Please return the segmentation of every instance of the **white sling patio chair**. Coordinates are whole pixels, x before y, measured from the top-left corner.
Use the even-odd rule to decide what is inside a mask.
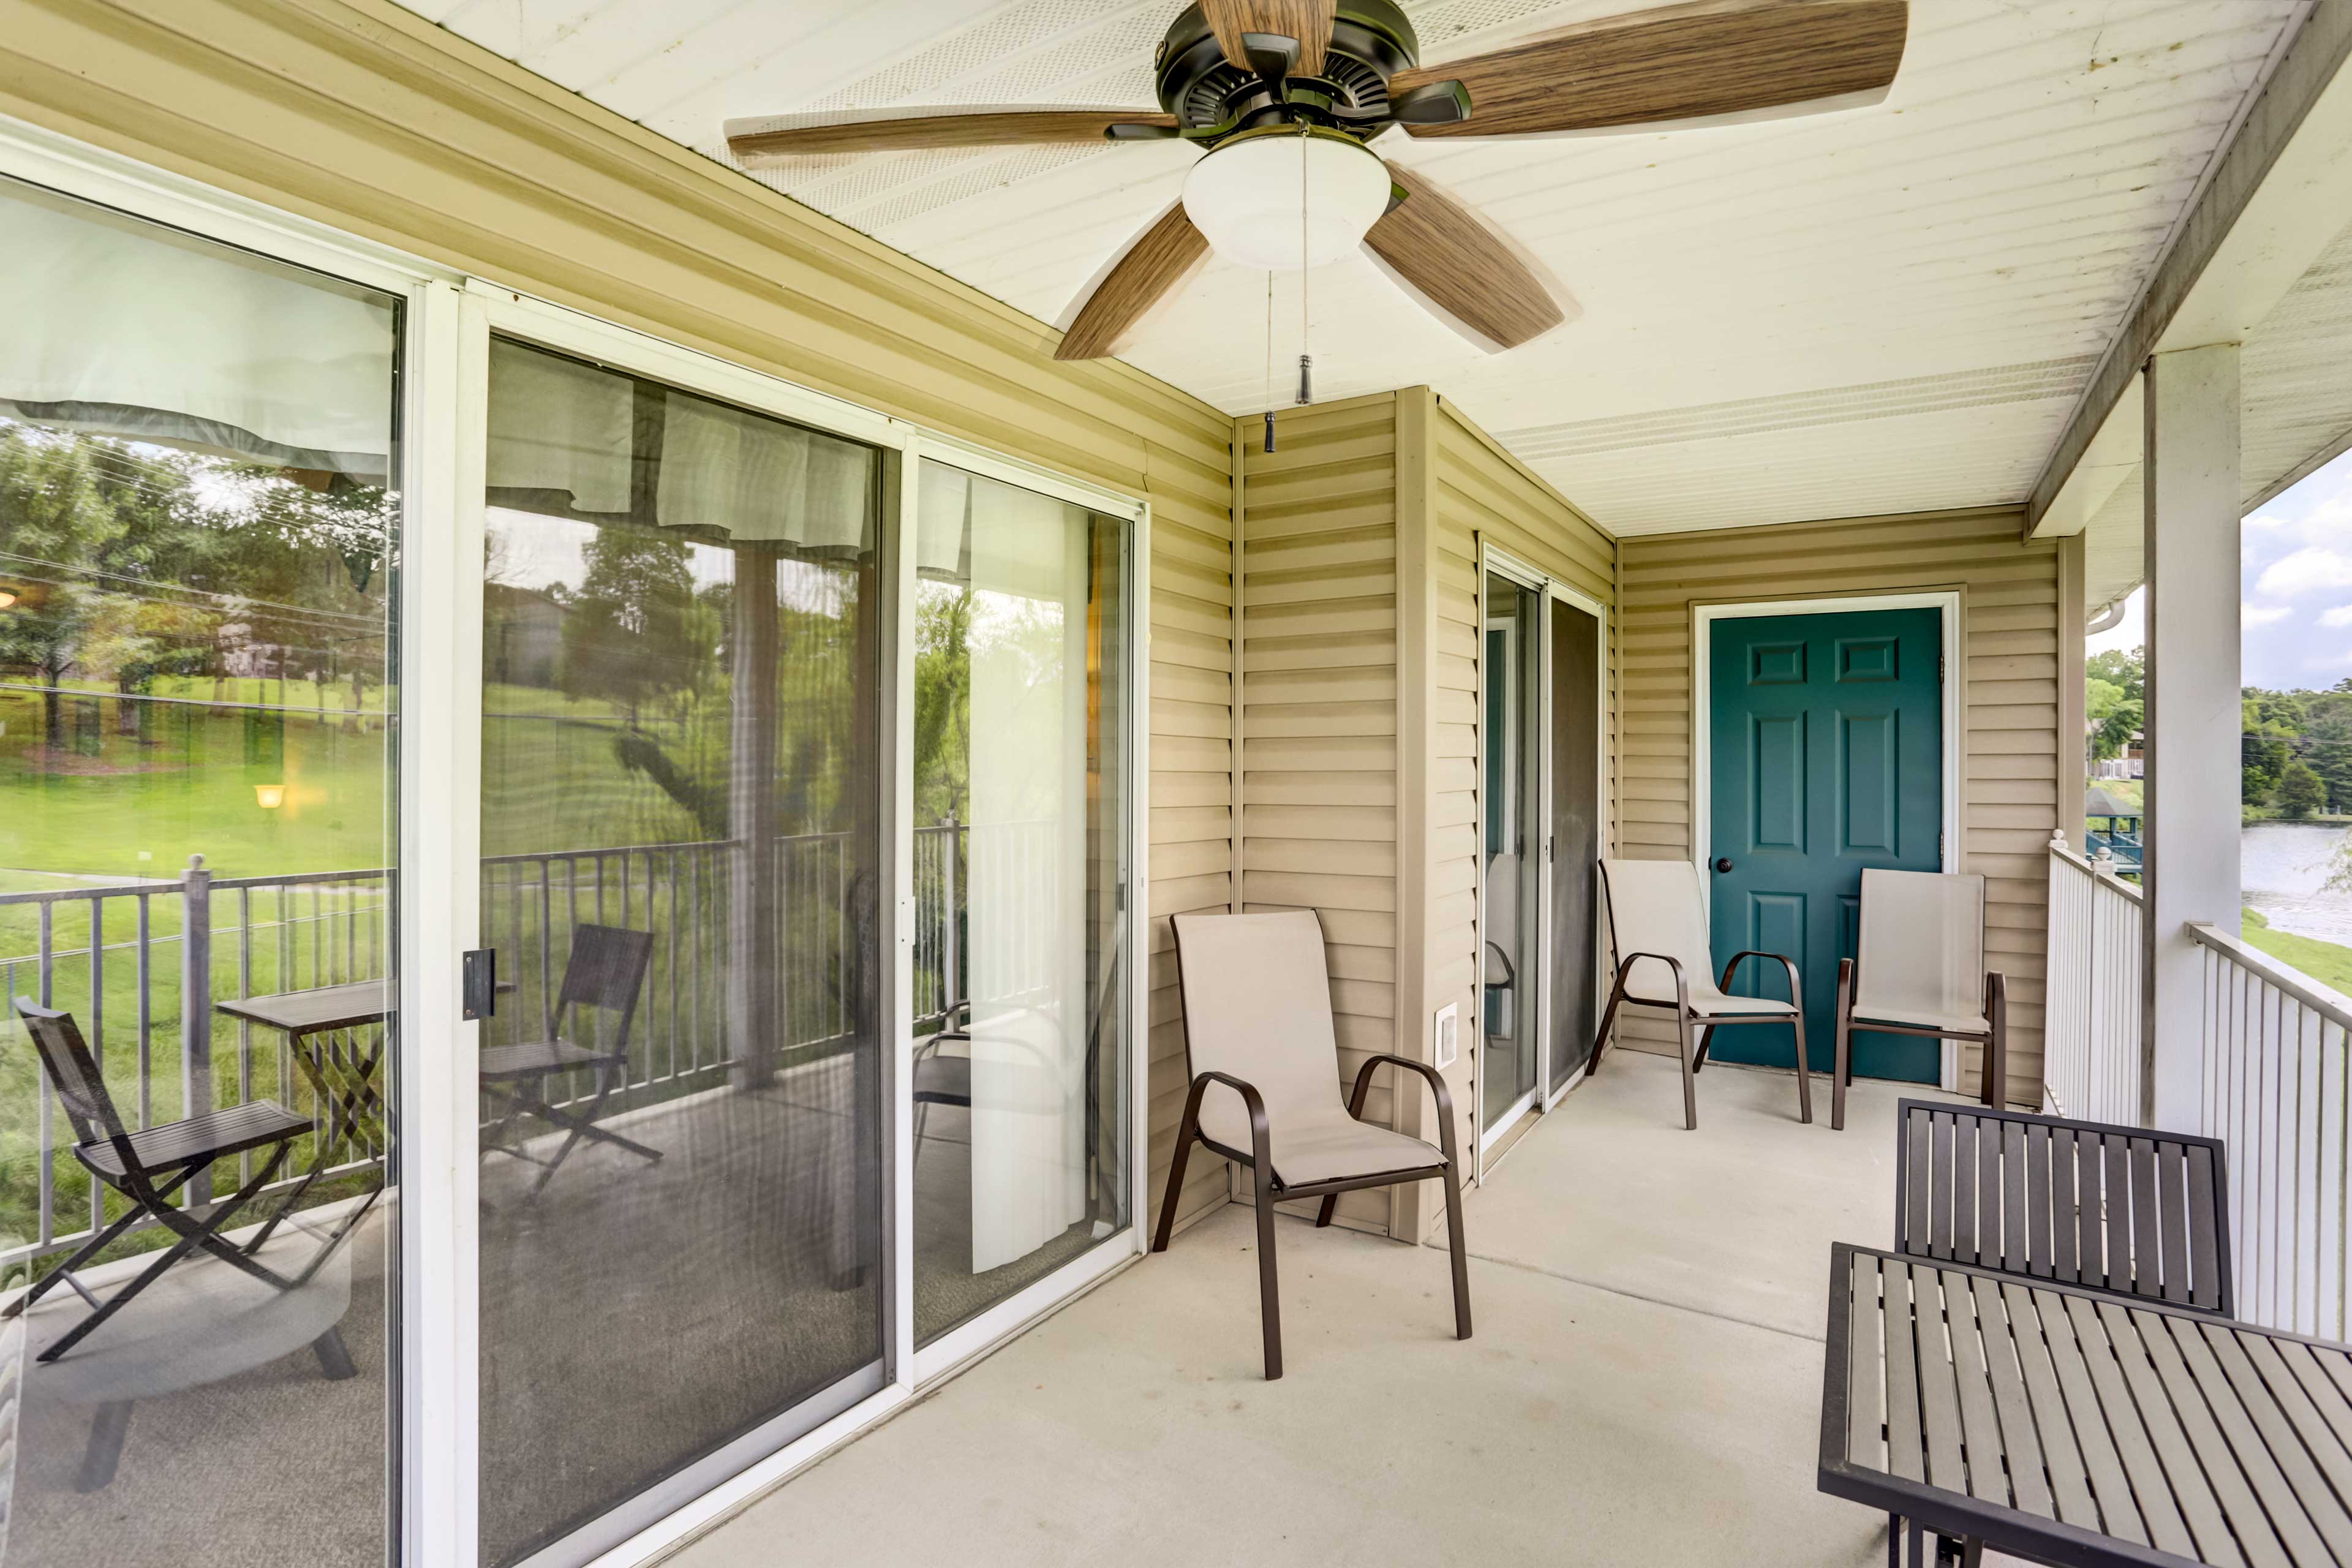
[[[1737,953],[1713,979],[1708,924],[1696,871],[1688,860],[1603,859],[1600,861],[1612,947],[1617,964],[1614,984],[1597,1029],[1587,1076],[1596,1071],[1621,1005],[1654,1008],[1673,1013],[1677,1023],[1686,1130],[1696,1128],[1695,1078],[1702,1068],[1717,1026],[1730,1024],[1788,1024],[1794,1033],[1801,1121],[1811,1123],[1812,1115],[1799,977],[1794,963],[1784,955],[1751,951]],[[1741,963],[1752,958],[1779,963],[1786,972],[1790,1001],[1733,995],[1727,991]]]
[[[1840,963],[1836,1017],[1836,1052],[1832,1094],[1832,1129],[1842,1130],[1851,1068],[1851,1036],[1857,1029],[1978,1043],[1985,1047],[1982,1102],[1998,1107],[2006,1068],[2005,976],[1985,968],[1985,880],[1980,875],[1867,869],[1861,874],[1859,957]]]
[[[1452,1100],[1445,1082],[1433,1067],[1392,1055],[1373,1055],[1361,1065],[1349,1102],[1339,1100],[1337,1048],[1322,931],[1312,910],[1237,915],[1178,915],[1173,921],[1191,1085],[1151,1250],[1166,1250],[1193,1142],[1250,1170],[1254,1177],[1265,1378],[1278,1380],[1283,1373],[1274,1237],[1275,1205],[1282,1200],[1322,1197],[1317,1226],[1330,1224],[1339,1193],[1441,1177],[1444,1184],[1457,1340],[1472,1334]],[[1418,1073],[1429,1082],[1435,1099],[1440,1146],[1360,1120],[1374,1070],[1384,1062],[1399,1068],[1398,1096],[1405,1092],[1403,1072]]]

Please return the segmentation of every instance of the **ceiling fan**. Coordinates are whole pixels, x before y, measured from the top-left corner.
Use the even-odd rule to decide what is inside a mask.
[[[1907,29],[1907,0],[1697,0],[1572,25],[1441,67],[1422,67],[1414,29],[1395,0],[1197,0],[1171,23],[1154,57],[1160,112],[1056,106],[897,110],[806,123],[730,121],[727,142],[737,161],[752,168],[814,154],[1023,144],[1188,140],[1206,153],[1189,171],[1182,199],[1132,242],[1081,303],[1055,354],[1066,361],[1105,357],[1150,307],[1183,282],[1211,248],[1234,262],[1273,271],[1320,265],[1362,247],[1423,300],[1496,350],[1517,347],[1560,322],[1562,309],[1524,263],[1477,217],[1410,170],[1382,160],[1365,144],[1398,125],[1411,137],[1541,136],[1762,118],[1866,105],[1883,100],[1902,61]]]

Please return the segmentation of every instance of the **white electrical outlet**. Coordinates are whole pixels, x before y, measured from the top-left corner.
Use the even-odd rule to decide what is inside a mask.
[[[1442,1070],[1454,1066],[1458,1054],[1458,1004],[1451,1003],[1435,1014],[1433,1025],[1434,1064]]]

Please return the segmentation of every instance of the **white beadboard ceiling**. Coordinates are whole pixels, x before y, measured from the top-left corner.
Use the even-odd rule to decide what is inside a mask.
[[[1380,140],[1378,150],[1471,203],[1580,307],[1580,315],[1532,345],[1488,356],[1425,314],[1368,260],[1351,259],[1307,274],[1304,326],[1321,399],[1429,383],[1611,530],[1629,534],[2022,500],[2190,197],[2308,0],[1916,0],[1902,73],[1885,105],[1814,118],[1692,131],[1517,142]],[[721,126],[729,118],[926,104],[1150,103],[1150,54],[1181,0],[403,0],[411,10],[672,139],[726,162]],[[1193,151],[1179,143],[831,156],[753,176],[1045,321],[1066,321],[1077,294],[1131,236],[1176,199]],[[1269,342],[1267,276],[1214,261],[1138,330],[1121,357],[1234,414],[1287,403],[1302,339],[1301,276],[1276,278]],[[1430,62],[1484,50],[1531,31],[1641,7],[1622,0],[1405,0]]]

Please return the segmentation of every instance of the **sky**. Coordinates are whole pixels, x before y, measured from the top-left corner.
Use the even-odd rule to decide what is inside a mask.
[[[2242,530],[2242,683],[2276,689],[2324,689],[2352,674],[2352,452],[2324,467],[2244,520]],[[2090,652],[2137,647],[2144,637],[2144,589],[2132,594],[2118,626],[2088,640]]]

